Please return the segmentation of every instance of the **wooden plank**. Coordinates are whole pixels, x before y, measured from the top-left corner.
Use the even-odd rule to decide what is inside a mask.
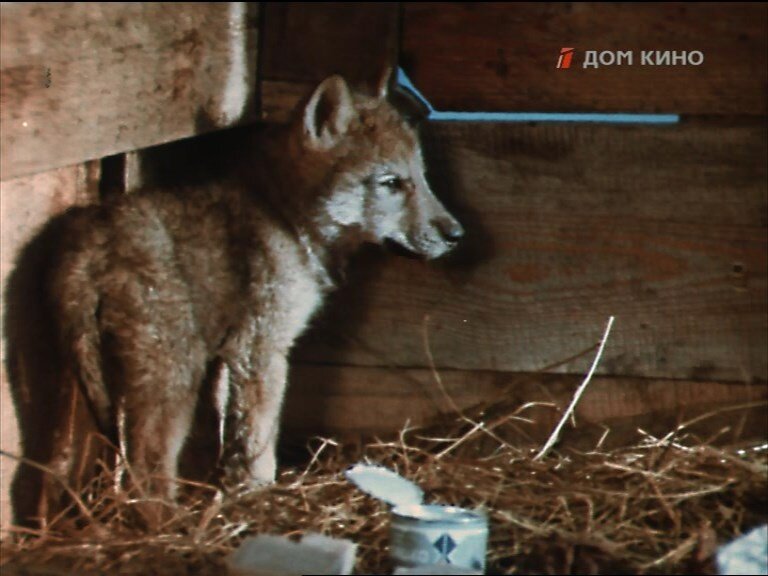
[[[69,166],[31,176],[7,180],[0,184],[0,277],[3,285],[13,267],[16,256],[21,248],[48,219],[74,205],[84,205],[97,201],[99,196],[98,192],[100,169],[98,161],[89,163]]]
[[[266,3],[264,10],[264,34],[260,89],[261,119],[272,122],[286,122],[301,99],[308,95],[320,81],[332,74],[340,74],[358,89],[368,89],[377,84],[386,68],[395,68],[397,64],[399,37],[399,5],[392,2],[360,2],[354,3],[332,2],[309,3],[303,2]]]
[[[415,84],[439,110],[663,112],[689,114],[765,114],[768,76],[768,8],[765,3],[514,3],[404,3],[402,61]],[[640,60],[642,50],[679,51],[702,51],[705,59],[700,66],[642,66]],[[633,65],[582,68],[586,50],[634,51]],[[555,69],[561,47],[575,47],[575,58],[569,70]]]
[[[99,163],[95,162],[86,165],[69,166],[44,173],[3,181],[0,185],[0,283],[3,293],[3,303],[0,309],[0,325],[6,310],[6,282],[13,268],[16,257],[23,246],[49,218],[76,204],[87,204],[98,198]],[[6,349],[4,342],[0,354],[0,448],[15,454],[20,454],[19,432],[16,415],[6,371],[5,357]],[[16,465],[15,461],[2,457],[0,461],[0,526],[7,526],[11,520],[9,491]],[[33,300],[28,303],[31,309],[40,304]]]
[[[555,406],[531,406],[517,415],[531,419],[528,423],[518,420],[503,428],[506,438],[519,442],[540,441],[546,438],[562,415],[582,377],[573,376],[508,373],[485,371],[439,371],[442,384],[451,401],[441,392],[432,372],[427,369],[392,369],[337,366],[298,365],[293,367],[284,415],[284,434],[289,440],[315,434],[341,438],[391,436],[407,426],[418,427],[454,421],[457,415],[450,402],[474,417],[479,417],[472,407],[485,405],[483,421],[489,424],[516,411],[527,403],[551,403]],[[564,433],[581,443],[594,441],[596,431],[601,435],[605,425],[612,428],[611,442],[618,444],[638,441],[637,426],[645,426],[660,434],[671,431],[676,425],[710,411],[756,402],[752,417],[743,425],[737,425],[740,416],[749,410],[727,412],[731,427],[726,436],[729,441],[763,437],[768,433],[764,416],[768,391],[767,384],[733,384],[672,380],[652,380],[600,377],[593,381],[576,409],[577,430]],[[707,424],[710,432],[714,431],[710,420]]]
[[[395,64],[398,46],[398,30],[399,8],[397,2],[269,2],[264,7],[264,32],[262,67],[262,77],[267,80],[303,82],[314,84],[333,74],[342,74],[349,82],[375,85],[384,69]]]
[[[248,120],[254,114],[253,89],[255,85],[256,29],[255,7],[245,3],[91,3],[61,4],[15,3],[4,5],[0,19],[0,125],[0,174],[6,179],[181,138]]]
[[[263,80],[260,85],[261,105],[260,115],[263,121],[281,123],[287,122],[302,99],[308,96],[316,85],[304,82],[294,82],[271,80]]]
[[[618,317],[600,372],[625,376],[735,381],[766,380],[767,372],[768,329],[766,135],[762,126],[698,123],[669,128],[554,125],[535,126],[446,123],[429,126],[427,155],[433,187],[465,225],[468,235],[454,257],[431,263],[388,257],[375,250],[361,256],[350,267],[349,284],[331,298],[333,302],[297,354],[304,361],[366,366],[422,367],[428,365],[421,332],[427,315],[435,364],[443,368],[536,372],[597,342],[609,315]],[[584,358],[557,369],[564,372],[585,372],[589,360]]]

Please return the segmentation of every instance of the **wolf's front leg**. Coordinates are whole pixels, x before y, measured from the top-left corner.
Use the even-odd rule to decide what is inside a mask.
[[[276,444],[278,436],[280,415],[287,378],[287,362],[285,353],[276,352],[259,357],[251,376],[239,375],[233,370],[231,384],[231,391],[225,433],[225,446],[223,458],[224,481],[228,488],[243,484],[247,487],[254,488],[274,481],[276,470]]]

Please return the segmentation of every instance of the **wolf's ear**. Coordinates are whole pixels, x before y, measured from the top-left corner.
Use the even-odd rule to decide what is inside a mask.
[[[391,66],[386,66],[383,71],[377,83],[376,88],[375,96],[380,99],[385,99],[388,97],[392,80],[393,74],[393,70]]]
[[[317,87],[307,103],[303,112],[303,131],[305,140],[310,146],[320,149],[328,149],[335,145],[347,131],[354,114],[354,104],[348,87],[344,79],[336,74],[326,79]]]

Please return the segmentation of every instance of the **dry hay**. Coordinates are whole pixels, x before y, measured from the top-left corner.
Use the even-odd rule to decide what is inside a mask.
[[[562,449],[536,461],[534,450],[511,446],[503,440],[503,425],[523,416],[526,405],[500,419],[485,424],[475,417],[461,416],[451,428],[442,426],[443,437],[435,437],[436,431],[404,430],[396,441],[372,443],[362,447],[344,446],[325,438],[314,445],[313,456],[306,468],[283,470],[277,483],[256,493],[226,496],[207,486],[188,486],[182,504],[170,510],[168,521],[149,527],[137,511],[142,499],[111,489],[94,488],[110,480],[106,471],[70,510],[41,531],[16,530],[13,537],[4,538],[2,560],[3,574],[123,573],[128,574],[223,574],[223,557],[247,535],[261,532],[295,536],[311,531],[351,539],[359,544],[357,572],[384,573],[391,569],[387,554],[388,507],[357,491],[341,474],[349,465],[363,460],[389,467],[422,486],[429,502],[484,508],[489,512],[491,529],[488,556],[488,571],[502,573],[711,573],[713,548],[768,517],[766,488],[768,456],[765,446],[716,448],[698,439],[683,425],[662,439],[644,433],[634,447],[583,452]]]

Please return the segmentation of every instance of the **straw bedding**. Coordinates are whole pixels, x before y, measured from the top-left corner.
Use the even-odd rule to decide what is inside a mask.
[[[429,502],[484,508],[489,513],[491,529],[487,567],[490,573],[712,573],[714,547],[768,518],[768,455],[765,444],[717,447],[699,440],[682,425],[662,439],[640,431],[637,444],[628,447],[583,451],[561,448],[535,460],[535,449],[515,447],[504,440],[504,426],[464,415],[434,430],[403,430],[395,440],[351,447],[325,438],[311,442],[311,460],[303,467],[282,470],[277,483],[256,492],[223,494],[212,487],[188,484],[178,505],[167,507],[164,521],[152,523],[142,513],[142,497],[114,489],[112,473],[105,469],[66,513],[39,531],[18,529],[3,538],[2,551],[3,574],[121,573],[126,574],[223,574],[224,558],[247,534],[264,533],[298,536],[306,532],[318,532],[358,542],[357,573],[387,573],[391,568],[387,553],[388,507],[358,491],[343,478],[345,468],[361,460],[385,465],[422,486]]]

